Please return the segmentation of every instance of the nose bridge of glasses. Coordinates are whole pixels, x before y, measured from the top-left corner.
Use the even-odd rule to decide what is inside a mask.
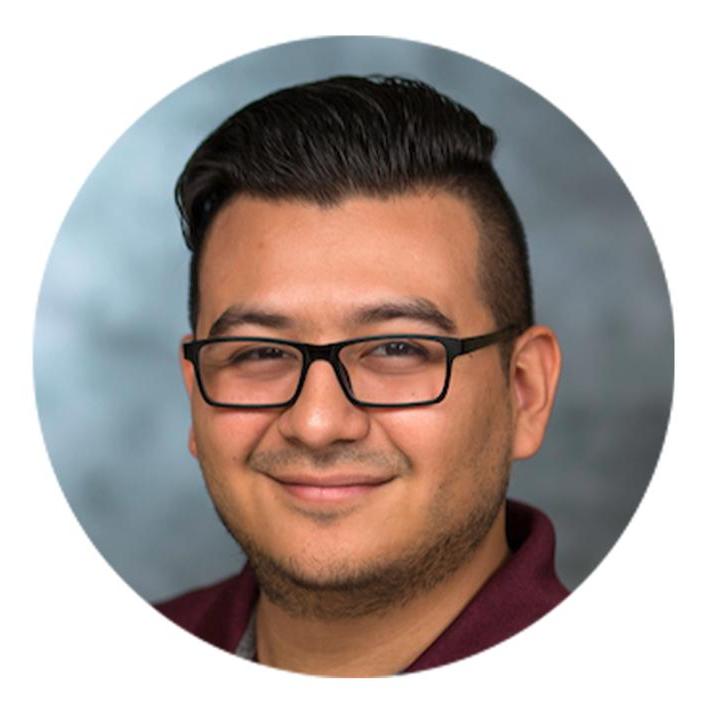
[[[306,354],[308,362],[313,362],[317,360],[327,360],[333,363],[335,355],[335,348],[331,345],[306,345]]]
[[[318,360],[324,360],[330,363],[336,375],[337,379],[347,396],[351,390],[351,381],[347,371],[338,357],[338,353],[340,348],[336,345],[309,345],[305,347],[304,374],[304,381],[311,364]]]

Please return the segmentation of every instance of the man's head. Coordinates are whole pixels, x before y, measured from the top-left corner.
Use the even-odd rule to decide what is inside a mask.
[[[495,135],[470,112],[420,83],[345,77],[278,92],[239,111],[205,140],[188,163],[176,187],[185,237],[192,250],[190,316],[194,337],[272,338],[320,345],[357,338],[407,333],[465,338],[515,325],[523,335],[458,357],[452,363],[449,393],[437,404],[408,408],[359,406],[345,395],[349,373],[338,380],[334,363],[318,359],[311,364],[298,399],[288,407],[233,409],[209,405],[200,393],[191,364],[184,362],[184,374],[192,406],[191,452],[199,458],[210,494],[224,523],[248,552],[268,596],[295,613],[354,615],[385,607],[451,575],[495,535],[503,536],[502,508],[511,460],[531,455],[539,447],[552,403],[559,364],[557,344],[548,329],[532,325],[532,305],[524,234],[514,209],[490,163]],[[266,348],[248,352],[248,361],[284,361],[290,350]],[[273,369],[264,370],[262,387],[273,386]],[[390,348],[374,355],[402,356]]]

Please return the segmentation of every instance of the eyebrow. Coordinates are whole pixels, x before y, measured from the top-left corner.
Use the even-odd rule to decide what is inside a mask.
[[[389,301],[362,307],[346,319],[351,325],[364,325],[381,323],[401,318],[415,320],[434,327],[448,334],[456,333],[456,324],[432,302],[424,297],[395,301]],[[256,325],[276,329],[285,329],[295,327],[296,321],[292,318],[280,313],[235,304],[226,309],[212,325],[208,334],[210,338],[224,336],[230,329],[243,325]]]
[[[294,320],[285,315],[256,308],[249,308],[236,304],[226,309],[212,325],[209,331],[208,337],[218,337],[223,335],[233,328],[246,324],[257,325],[277,329],[285,329],[294,325]]]
[[[432,302],[424,297],[405,300],[380,303],[373,306],[367,306],[358,310],[350,320],[358,324],[365,324],[380,323],[400,318],[416,320],[426,324],[431,325],[448,334],[455,333],[456,329],[455,323],[447,316]]]

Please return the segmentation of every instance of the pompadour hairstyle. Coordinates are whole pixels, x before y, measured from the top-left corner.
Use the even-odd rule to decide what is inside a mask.
[[[524,329],[533,323],[532,293],[527,245],[521,221],[490,160],[497,140],[493,130],[480,122],[475,113],[441,94],[423,82],[396,77],[368,77],[341,76],[284,89],[249,104],[228,118],[199,145],[177,181],[175,192],[184,238],[191,252],[189,300],[189,323],[196,332],[199,306],[199,264],[205,236],[216,214],[232,198],[241,194],[269,200],[295,199],[331,206],[352,195],[387,197],[423,189],[445,190],[470,202],[481,236],[478,282],[498,327],[515,324]]]

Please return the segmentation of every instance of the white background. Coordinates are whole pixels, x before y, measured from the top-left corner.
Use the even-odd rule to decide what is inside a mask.
[[[349,708],[445,704],[545,707],[708,707],[708,612],[706,500],[708,491],[707,416],[708,198],[707,30],[698,3],[674,2],[670,14],[649,3],[458,3],[442,0],[414,11],[405,2],[359,2],[355,4],[315,2],[282,3],[28,3],[0,17],[2,89],[0,164],[0,283],[2,287],[2,457],[0,507],[2,530],[2,704],[6,707],[199,707],[213,704]],[[114,574],[85,536],[64,500],[43,447],[32,392],[32,333],[35,304],[45,261],[64,214],[87,175],[120,133],[163,96],[197,74],[245,52],[296,39],[331,34],[377,34],[437,44],[487,62],[533,87],[575,121],[595,142],[625,180],[654,234],[669,282],[676,326],[676,390],[667,440],[653,481],[629,528],[598,570],[556,612],[505,644],[454,666],[404,678],[357,681],[309,679],[238,662],[165,622]]]

